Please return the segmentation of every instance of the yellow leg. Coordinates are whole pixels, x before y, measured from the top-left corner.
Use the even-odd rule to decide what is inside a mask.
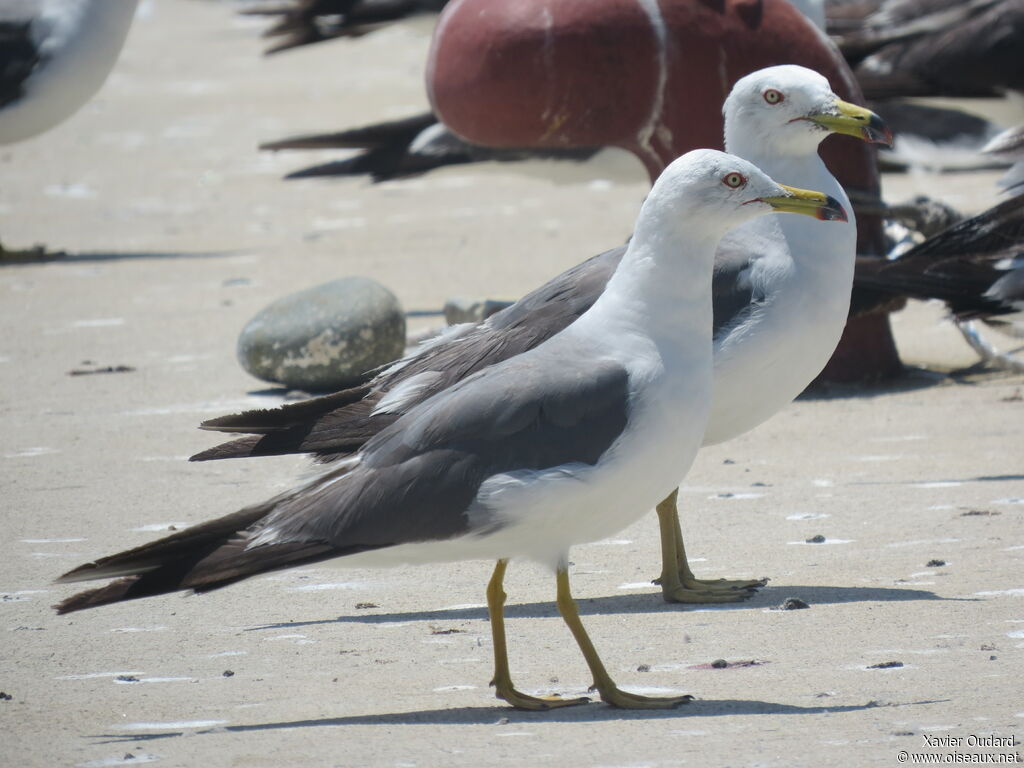
[[[737,602],[747,599],[767,583],[767,579],[749,580],[729,580],[725,579],[707,580],[697,579],[689,567],[679,521],[677,501],[677,490],[657,505],[661,542],[663,567],[661,576],[654,582],[661,585],[665,601],[684,603],[714,603]]]
[[[524,694],[516,690],[511,680],[507,654],[507,647],[503,611],[506,595],[503,589],[503,580],[508,560],[498,560],[487,590],[488,609],[491,623],[495,662],[495,673],[491,685],[495,687],[497,696],[517,708],[531,710],[542,710],[586,703],[590,701],[586,697],[563,699],[556,695],[538,698]]]
[[[571,595],[567,569],[559,568],[557,572],[557,605],[562,616],[575,638],[585,658],[593,676],[594,682],[592,688],[598,691],[602,700],[613,706],[631,709],[661,709],[674,707],[693,699],[689,695],[662,698],[648,697],[623,691],[617,687],[606,670],[582,624],[575,601]]]

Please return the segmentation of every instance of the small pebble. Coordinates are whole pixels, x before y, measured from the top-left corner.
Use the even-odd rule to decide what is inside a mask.
[[[448,635],[460,633],[464,633],[467,631],[461,629],[453,628],[443,629],[435,627],[431,627],[431,635]]]
[[[9,701],[13,699],[13,696],[5,692],[0,691],[0,700],[5,701]]]
[[[235,673],[231,670],[225,670],[222,674],[223,677],[228,678],[232,677]]]
[[[904,666],[903,662],[897,661],[889,661],[867,666],[869,669],[882,669],[899,668]]]
[[[717,669],[727,668],[729,666],[727,661],[724,659],[718,659],[711,662],[711,667]]]
[[[650,669],[650,665],[646,664],[642,664],[637,667],[637,672],[649,672],[651,668]]]
[[[371,602],[360,602],[355,605],[355,608],[358,610],[376,608],[380,607],[376,604]]]
[[[778,606],[778,610],[791,610],[806,609],[810,607],[808,603],[798,598],[791,598],[786,599],[783,603]]]
[[[116,366],[109,366],[87,369],[73,369],[67,372],[70,376],[78,376],[100,374],[105,374],[135,372],[136,368],[125,365],[118,365]]]
[[[818,534],[814,536],[805,540],[807,544],[808,543],[824,543],[826,540],[825,536],[821,535],[822,534]]]
[[[927,562],[926,567],[941,567],[946,565],[946,561],[939,559],[932,559]]]

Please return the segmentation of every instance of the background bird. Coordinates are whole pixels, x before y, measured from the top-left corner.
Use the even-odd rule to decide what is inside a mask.
[[[10,0],[0,11],[0,145],[24,141],[47,131],[70,117],[89,101],[102,86],[120,54],[139,0],[41,0],[37,2]],[[0,244],[0,257],[11,259],[43,256],[41,247],[25,252],[6,250]]]

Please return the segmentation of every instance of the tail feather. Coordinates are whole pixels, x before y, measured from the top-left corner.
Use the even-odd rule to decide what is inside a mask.
[[[384,425],[391,422],[382,418],[378,425],[353,426],[348,429],[324,430],[315,425],[310,428],[261,436],[250,436],[222,443],[191,456],[189,460],[194,462],[226,459],[299,454],[313,454],[318,457],[329,455],[333,457],[348,455],[357,451]]]
[[[287,180],[333,177],[338,176],[369,176],[374,183],[416,176],[442,167],[472,163],[472,159],[466,156],[452,155],[433,157],[426,157],[407,153],[405,149],[382,148],[365,151],[354,157],[315,165],[290,172],[283,177]]]
[[[241,11],[251,15],[280,16],[279,22],[264,33],[264,37],[278,37],[283,39],[265,53],[270,54],[291,48],[341,37],[359,37],[394,22],[413,15],[439,11],[448,0],[297,0],[289,5],[274,5]]]
[[[148,597],[189,589],[199,593],[221,588],[257,574],[356,552],[362,550],[339,551],[325,543],[299,542],[266,546],[251,550],[245,549],[245,541],[237,540],[222,545],[198,549],[155,569],[139,574],[118,579],[104,586],[77,593],[53,606],[59,615],[123,601]]]
[[[262,144],[259,149],[274,151],[292,149],[319,149],[330,148],[369,149],[400,145],[404,149],[424,130],[438,122],[436,118],[430,111],[405,118],[368,125],[331,133],[296,136]]]
[[[170,562],[176,562],[198,551],[210,552],[258,521],[272,510],[273,502],[266,502],[183,530],[158,540],[77,567],[58,578],[57,583],[70,583],[130,575],[135,576],[164,567]]]
[[[309,453],[320,457],[350,454],[358,450],[379,431],[398,418],[392,414],[373,414],[382,394],[364,387],[265,411],[255,411],[217,418],[203,423],[202,428],[217,431],[255,433],[249,436],[223,443],[192,456],[189,461],[202,461],[235,458]]]
[[[61,614],[127,600],[153,596],[188,589],[201,592],[219,588],[259,573],[356,552],[366,548],[338,549],[324,541],[295,541],[250,548],[244,532],[268,514],[278,504],[276,499],[188,529],[148,544],[80,566],[60,577],[57,583],[69,583],[99,579],[120,577],[109,584],[73,595],[53,607]]]

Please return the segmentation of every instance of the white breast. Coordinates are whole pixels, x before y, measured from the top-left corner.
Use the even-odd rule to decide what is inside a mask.
[[[849,222],[820,222],[800,215],[774,215],[749,222],[734,233],[760,233],[780,244],[777,256],[755,267],[767,287],[768,300],[744,323],[722,338],[716,339],[712,406],[704,446],[726,441],[761,424],[797,397],[824,368],[840,340],[848,314],[856,250],[856,225],[847,197],[840,186],[815,157],[821,173],[791,182],[828,193],[842,202],[850,218]]]

